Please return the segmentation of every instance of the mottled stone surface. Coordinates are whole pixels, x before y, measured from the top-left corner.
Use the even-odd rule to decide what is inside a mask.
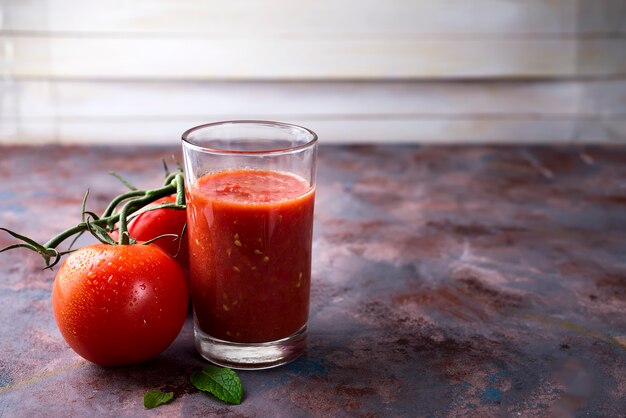
[[[567,148],[563,147],[321,147],[316,215],[309,350],[306,355],[290,365],[272,370],[240,373],[245,388],[244,403],[229,407],[194,390],[188,382],[189,373],[205,363],[193,350],[190,319],[174,344],[160,357],[139,366],[106,369],[88,363],[73,353],[63,341],[52,318],[50,296],[54,272],[42,271],[40,258],[23,250],[0,254],[0,416],[203,416],[214,413],[229,416],[536,416],[567,415],[622,416],[626,408],[626,147]],[[99,211],[123,187],[105,173],[114,169],[142,187],[161,183],[160,159],[178,151],[174,148],[4,148],[0,148],[0,224],[42,240],[78,220],[83,191],[91,187],[90,208]],[[171,389],[178,395],[176,401],[152,411],[143,410],[142,395],[148,389]],[[14,242],[8,235],[0,234],[0,247]]]

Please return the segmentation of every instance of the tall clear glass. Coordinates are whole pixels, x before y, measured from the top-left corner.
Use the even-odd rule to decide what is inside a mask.
[[[290,124],[265,121],[228,121],[203,125],[187,130],[182,137],[185,170],[190,261],[190,284],[194,315],[194,335],[196,348],[203,357],[216,364],[241,369],[260,369],[278,366],[293,360],[305,351],[310,289],[312,239],[317,149],[317,135],[305,128]]]

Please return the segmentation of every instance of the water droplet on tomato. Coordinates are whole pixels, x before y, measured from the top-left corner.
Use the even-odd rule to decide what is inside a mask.
[[[108,283],[112,283],[111,282],[113,279],[113,275],[110,275],[107,281]]]

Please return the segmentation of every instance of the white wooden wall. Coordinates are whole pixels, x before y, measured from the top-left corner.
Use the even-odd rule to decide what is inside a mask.
[[[0,0],[0,143],[98,142],[103,143],[176,143],[182,131],[195,124],[222,119],[259,118],[297,122],[316,130],[324,142],[601,142],[626,140],[626,0],[328,0],[308,1],[278,0],[112,0],[105,2],[90,0]]]

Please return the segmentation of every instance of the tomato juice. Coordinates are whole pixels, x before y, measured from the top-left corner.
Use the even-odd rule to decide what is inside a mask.
[[[234,169],[205,174],[187,188],[191,292],[197,324],[202,331],[212,337],[233,342],[267,342],[285,338],[299,331],[306,323],[308,318],[314,197],[314,187],[298,176],[284,172],[255,169]]]

